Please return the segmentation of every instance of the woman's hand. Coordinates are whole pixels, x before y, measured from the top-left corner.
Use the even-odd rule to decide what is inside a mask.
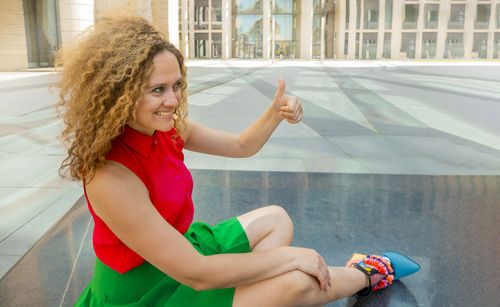
[[[294,256],[297,262],[297,269],[316,278],[318,281],[321,289],[326,291],[330,288],[331,284],[331,279],[329,270],[327,265],[325,261],[322,256],[313,249],[299,248],[295,247],[291,247],[294,251],[295,255]]]
[[[299,100],[295,96],[285,95],[285,80],[281,77],[278,82],[278,89],[273,100],[273,109],[280,114],[280,116],[286,120],[291,123],[296,123],[300,122],[303,114],[302,105]]]

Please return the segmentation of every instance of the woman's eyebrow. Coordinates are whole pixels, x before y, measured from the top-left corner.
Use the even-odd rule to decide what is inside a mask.
[[[155,84],[146,86],[147,89],[156,88],[156,87],[165,86],[168,84],[166,83],[159,83]],[[182,82],[182,76],[178,78],[173,84]]]

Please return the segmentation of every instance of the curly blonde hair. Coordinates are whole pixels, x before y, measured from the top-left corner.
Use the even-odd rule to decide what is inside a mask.
[[[60,175],[64,176],[68,173],[73,180],[84,180],[88,182],[94,177],[96,168],[105,164],[105,156],[111,148],[112,141],[121,134],[126,123],[135,120],[135,110],[144,93],[144,88],[153,69],[153,58],[159,53],[165,50],[175,55],[178,61],[182,76],[181,92],[182,98],[174,114],[174,128],[180,133],[187,115],[186,70],[182,54],[175,46],[167,41],[164,35],[146,20],[137,16],[124,16],[120,17],[105,17],[98,23],[86,30],[76,42],[60,50],[56,57],[56,68],[63,68],[60,81],[58,83],[60,100],[57,107],[66,126],[61,135],[63,142],[68,145],[68,155],[64,160],[59,170]]]

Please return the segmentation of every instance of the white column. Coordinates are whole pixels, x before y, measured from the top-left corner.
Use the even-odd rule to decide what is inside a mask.
[[[425,2],[424,0],[420,0],[419,3],[419,8],[417,25],[417,29],[415,47],[415,57],[416,59],[420,59],[422,54],[422,41],[423,37],[424,21],[424,12]]]
[[[488,35],[487,42],[487,56],[488,60],[493,58],[494,50],[494,36],[496,24],[496,19],[495,21],[496,13],[496,9],[497,5],[498,5],[496,1],[492,1],[491,6]]]
[[[345,41],[345,33],[346,11],[346,1],[337,1],[335,11],[335,31],[336,39],[334,43],[334,59],[344,59],[345,57],[344,53]]]
[[[312,59],[312,24],[313,16],[312,1],[301,1],[301,16],[300,21],[301,19],[300,25],[301,29],[300,34],[301,32],[300,43],[300,57],[308,60]]]
[[[189,8],[188,6],[189,14],[189,58],[194,58],[194,50],[195,46],[194,45],[195,41],[194,30],[194,0],[189,0]]]
[[[320,48],[320,58],[321,62],[323,61],[325,56],[324,52],[325,46],[325,16],[323,16],[325,15],[321,16],[321,27],[320,36],[321,34],[320,43],[321,41]]]
[[[348,50],[347,59],[352,60],[354,59],[355,50],[356,32],[356,21],[357,9],[356,0],[348,0],[350,4],[349,16],[348,41]]]
[[[232,57],[232,15],[231,0],[222,0],[222,59],[228,59]]]
[[[59,0],[59,11],[61,31],[61,38],[63,47],[67,43],[74,40],[75,36],[83,32],[83,31],[94,23],[94,0],[77,0],[69,1]]]
[[[169,41],[178,48],[179,48],[180,44],[179,43],[179,25],[178,14],[179,10],[178,5],[178,1],[168,1],[168,25],[169,37]]]
[[[23,2],[16,0],[5,0],[0,3],[0,66],[0,70],[8,70],[6,71],[28,68],[28,56],[26,40],[25,24],[23,6]]]
[[[208,58],[212,58],[212,17],[212,1],[210,0],[208,0],[208,4],[207,11],[209,11],[205,13],[208,13],[208,26],[209,24],[208,33],[207,52]]]
[[[364,37],[363,37],[365,25],[364,24],[364,0],[360,0],[360,26],[359,45],[358,54],[356,55],[358,59],[362,59],[364,58],[362,57],[367,54],[365,50],[365,54],[363,54],[363,46],[364,42],[363,41]],[[365,56],[365,60],[366,58],[366,56]]]
[[[270,31],[271,33],[270,26],[271,15],[270,13],[271,9],[270,4],[270,0],[263,0],[263,54],[263,58],[265,59],[269,59],[270,57]]]
[[[379,15],[378,24],[377,43],[377,47],[376,58],[378,59],[382,59],[383,57],[384,40],[385,22],[385,13],[386,1],[384,0],[380,0],[379,3]]]
[[[438,21],[438,28],[436,44],[436,58],[441,60],[444,56],[444,49],[447,31],[448,22],[450,14],[450,9],[449,0],[440,0],[439,12]]]
[[[181,11],[182,9],[182,43],[182,48],[181,48],[184,53],[184,56],[187,57],[189,56],[189,49],[188,30],[189,32],[188,25],[189,16],[188,11],[188,3],[187,1],[183,1]]]
[[[404,2],[401,0],[394,0],[393,3],[392,29],[391,40],[391,59],[401,59],[401,51],[402,29],[402,25],[404,9]]]
[[[477,0],[470,0],[466,1],[465,10],[465,14],[464,35],[463,39],[464,45],[464,58],[468,59],[472,58],[473,37],[474,33],[474,23],[476,19]]]

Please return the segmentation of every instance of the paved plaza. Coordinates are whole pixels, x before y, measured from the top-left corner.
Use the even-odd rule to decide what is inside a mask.
[[[296,215],[299,226],[309,229],[310,216],[301,210],[298,200],[309,202],[304,190],[322,193],[326,198],[319,206],[336,206],[348,212],[353,200],[342,198],[342,193],[326,193],[319,178],[360,195],[381,192],[382,204],[385,196],[394,205],[400,196],[407,205],[404,218],[399,222],[400,227],[418,228],[410,217],[414,209],[422,221],[429,218],[436,231],[447,218],[440,217],[437,208],[453,211],[455,202],[462,213],[482,212],[475,222],[480,229],[480,219],[489,225],[500,218],[496,204],[500,203],[498,189],[500,178],[500,73],[500,62],[372,62],[240,61],[188,61],[188,88],[191,117],[207,126],[237,133],[251,124],[269,105],[276,90],[278,78],[285,77],[286,92],[299,98],[305,108],[302,123],[294,125],[283,122],[266,144],[255,156],[247,159],[235,159],[204,155],[185,151],[185,162],[194,172],[194,177],[217,178],[221,183],[208,185],[209,201],[214,201],[214,193],[231,182],[242,189],[239,180],[258,183],[255,189],[259,199],[269,201],[274,198],[257,191],[268,189],[270,194],[282,191],[283,187],[268,178],[277,178],[297,189],[297,197],[289,200],[292,218]],[[63,180],[56,174],[65,152],[57,138],[62,126],[54,107],[57,100],[57,89],[48,89],[48,83],[57,80],[57,74],[40,71],[0,73],[0,246],[0,277],[7,273],[12,267],[81,197],[83,192],[79,183]],[[196,218],[215,221],[203,195],[206,186],[196,186],[208,180],[195,181],[194,199],[199,200],[201,213]],[[429,293],[419,289],[414,302],[432,305],[432,301],[421,299]],[[227,207],[231,200],[248,201],[248,197],[240,195],[232,199],[224,198],[220,200]],[[445,232],[448,239],[452,239],[456,224]],[[489,247],[490,254],[497,254],[500,243]],[[332,251],[322,248],[333,259],[342,258]],[[410,231],[400,230],[401,240],[406,239]],[[310,242],[309,238],[298,236],[298,243]],[[367,202],[377,207],[377,201],[369,197]],[[419,241],[429,235],[426,231],[418,236]],[[326,217],[334,219],[337,213],[330,212]],[[417,279],[413,286],[418,287],[423,280]],[[87,235],[84,228],[78,231],[83,237]],[[425,263],[429,258],[423,257],[418,259]],[[414,197],[423,193],[423,199]],[[228,209],[226,213],[238,214]],[[288,201],[282,195],[280,201]]]

